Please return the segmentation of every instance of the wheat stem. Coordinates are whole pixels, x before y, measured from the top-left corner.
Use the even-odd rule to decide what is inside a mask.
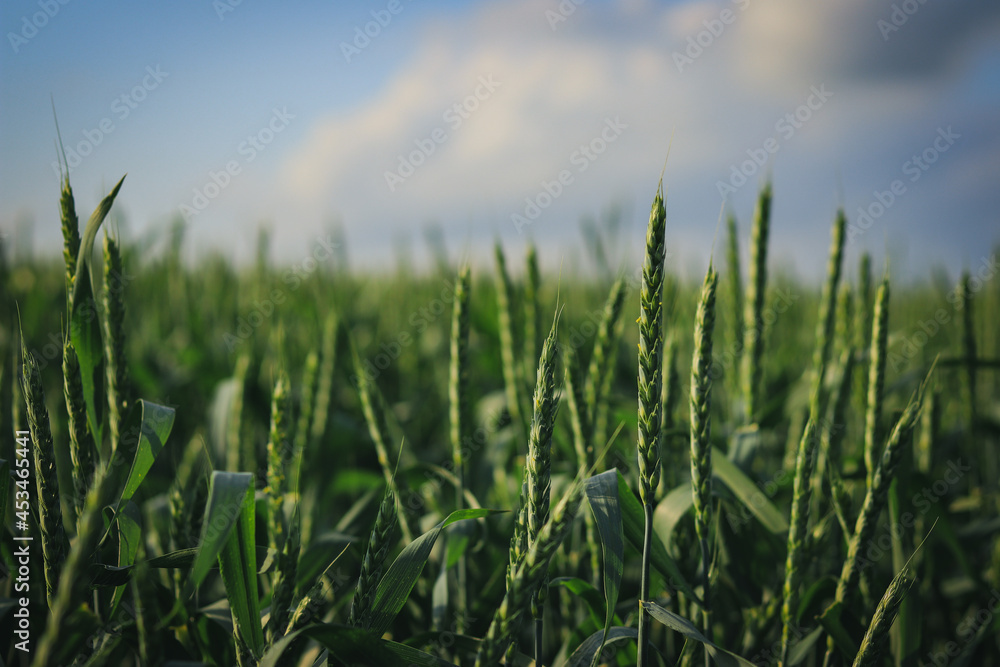
[[[490,625],[480,644],[475,663],[476,667],[491,667],[497,665],[515,637],[538,589],[544,585],[551,560],[569,529],[580,503],[580,484],[575,484],[552,510],[548,520],[541,528],[535,540],[527,550],[511,578],[505,597],[495,612]]]
[[[712,388],[711,373],[717,275],[710,263],[702,289],[696,315],[690,393],[691,437],[691,467],[692,489],[696,534],[700,545],[702,561],[703,605],[703,631],[711,640],[710,625],[711,614],[709,572],[711,560],[709,549],[709,528],[712,518],[712,454],[710,436],[711,392]],[[710,658],[706,647],[705,658],[706,666],[710,664]]]
[[[552,436],[558,404],[556,397],[557,335],[559,314],[554,317],[550,331],[543,344],[539,362],[533,399],[533,415],[529,435],[526,462],[527,504],[528,508],[526,518],[528,548],[534,543],[542,527],[549,518],[551,482],[551,454]],[[542,622],[544,606],[547,598],[547,585],[541,585],[532,600],[532,616],[535,620],[536,640],[536,664],[541,665],[542,656],[539,648],[543,631]]]
[[[822,436],[821,425],[825,401],[824,381],[835,325],[836,301],[840,276],[846,220],[842,210],[837,215],[833,226],[827,276],[822,292],[814,352],[809,417],[797,450],[791,516],[786,559],[780,665],[786,665],[791,645],[791,631],[798,605],[800,586],[807,560],[805,544],[807,533],[812,492],[812,478],[819,442]]]
[[[465,463],[463,453],[463,439],[465,435],[469,401],[468,390],[468,353],[470,322],[469,308],[470,274],[468,266],[464,266],[459,272],[455,288],[450,344],[449,401],[450,433],[454,471],[458,482],[456,486],[456,509],[462,509],[464,505],[465,479]],[[467,610],[467,566],[464,554],[457,563],[457,609]],[[459,627],[457,632],[463,632],[465,627]]]
[[[742,363],[745,321],[744,291],[741,268],[737,219],[731,214],[727,219],[727,273],[732,311],[732,330],[735,355],[731,365],[737,370],[734,374],[734,388],[740,386],[739,373]]]
[[[767,250],[772,193],[771,187],[768,182],[759,194],[752,224],[751,233],[749,273],[745,304],[743,351],[743,361],[741,376],[743,386],[745,417],[745,423],[754,423],[759,417],[759,396],[762,378],[762,363],[764,347],[764,309],[767,278]]]
[[[640,298],[638,373],[638,440],[637,445],[640,497],[644,506],[645,528],[643,559],[640,584],[640,602],[650,600],[650,567],[652,515],[660,474],[659,448],[662,423],[661,412],[663,331],[662,306],[665,248],[665,211],[661,181],[651,208],[646,238],[646,250],[642,273],[642,282]],[[639,605],[638,667],[647,667],[650,659],[647,648],[650,620],[646,611]]]
[[[584,384],[584,404],[589,407],[590,414],[587,444],[587,461],[589,467],[593,462],[593,450],[594,442],[602,442],[607,436],[607,397],[609,393],[616,359],[621,326],[620,322],[628,286],[620,277],[613,285],[606,300],[598,327],[594,346]]]
[[[874,307],[874,313],[869,356],[869,375],[867,385],[867,401],[865,417],[864,446],[864,457],[866,468],[866,484],[870,488],[877,460],[876,446],[878,431],[878,424],[881,418],[883,397],[883,389],[887,356],[889,301],[890,290],[888,276],[886,274],[878,290]]]
[[[522,380],[518,358],[515,351],[517,348],[512,311],[513,287],[506,266],[505,254],[498,241],[495,246],[496,269],[495,280],[497,293],[498,321],[502,366],[507,402],[507,409],[518,432],[525,433],[524,411],[522,407]]]

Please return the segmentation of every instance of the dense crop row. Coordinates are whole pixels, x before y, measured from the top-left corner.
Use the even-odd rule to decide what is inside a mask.
[[[498,244],[493,267],[453,266],[439,246],[436,269],[419,276],[400,266],[379,274],[350,272],[340,240],[322,237],[291,268],[270,265],[263,235],[257,264],[243,269],[206,254],[193,266],[182,261],[182,226],[151,246],[100,233],[121,182],[81,226],[67,177],[61,196],[64,260],[0,256],[0,509],[4,568],[0,647],[6,664],[419,665],[571,664],[1000,665],[999,374],[1000,287],[991,254],[955,282],[940,272],[907,286],[844,251],[849,220],[834,216],[827,276],[821,289],[767,271],[772,190],[763,188],[750,226],[746,285],[742,276],[740,227],[730,219],[724,265],[713,261],[700,285],[681,280],[669,256],[663,195],[654,196],[641,267],[616,275],[608,270],[599,229],[590,231],[597,271],[557,279],[528,247],[524,271],[514,270]],[[15,538],[32,535],[28,556]]]

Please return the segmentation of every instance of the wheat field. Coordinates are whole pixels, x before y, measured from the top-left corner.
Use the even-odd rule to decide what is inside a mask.
[[[317,243],[295,268],[268,262],[264,235],[257,263],[238,267],[210,253],[186,263],[183,226],[168,231],[165,247],[149,248],[114,233],[106,222],[121,181],[86,219],[80,219],[68,175],[60,192],[63,258],[0,255],[0,514],[3,518],[0,658],[9,665],[643,665],[972,665],[1000,666],[1000,391],[1000,288],[993,251],[959,277],[929,270],[923,279],[901,282],[867,256],[845,261],[850,220],[832,210],[829,261],[823,285],[812,285],[768,266],[772,188],[763,186],[754,209],[729,218],[724,249],[698,281],[683,279],[669,252],[662,184],[653,197],[641,265],[568,276],[542,264],[530,243],[516,257],[497,243],[492,264],[459,266],[442,249],[432,270],[350,271],[331,246]],[[598,230],[583,246],[601,246]]]

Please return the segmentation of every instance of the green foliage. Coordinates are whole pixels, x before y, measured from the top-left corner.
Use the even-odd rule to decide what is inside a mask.
[[[644,653],[650,663],[694,665],[705,646],[714,664],[776,663],[784,645],[786,665],[940,663],[1000,666],[998,618],[983,620],[1000,577],[995,466],[1000,414],[1000,280],[977,272],[910,283],[897,279],[872,282],[872,259],[862,258],[860,272],[841,281],[841,263],[857,261],[843,243],[844,215],[835,220],[828,275],[822,290],[767,264],[772,192],[765,186],[750,231],[746,282],[741,279],[736,225],[729,226],[728,256],[716,307],[714,270],[707,285],[684,278],[668,252],[671,234],[658,192],[650,218],[642,267],[625,264],[621,275],[556,272],[529,248],[524,268],[510,266],[498,245],[495,266],[460,269],[443,260],[429,272],[348,273],[337,255],[307,275],[265,261],[243,268],[208,252],[182,263],[183,225],[176,225],[164,250],[115,235],[101,256],[93,247],[122,184],[116,184],[81,230],[68,178],[60,184],[61,259],[3,257],[0,283],[0,421],[8,431],[0,446],[0,559],[11,576],[0,608],[9,622],[17,605],[18,535],[34,536],[29,559],[33,664],[141,665],[377,665],[520,664],[616,665],[637,664],[639,612],[650,619]],[[17,655],[15,634],[0,635],[0,655]],[[543,313],[560,313],[546,338]],[[29,432],[23,448],[12,437],[15,429]],[[689,391],[695,410],[680,409]],[[584,495],[591,509],[578,517]]]

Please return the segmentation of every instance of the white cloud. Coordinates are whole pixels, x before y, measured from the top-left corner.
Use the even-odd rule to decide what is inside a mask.
[[[629,128],[586,172],[578,174],[532,231],[563,229],[617,196],[649,198],[672,130],[676,132],[668,173],[672,192],[680,193],[682,218],[703,210],[713,226],[718,204],[714,183],[729,174],[730,166],[774,133],[774,121],[804,102],[811,86],[827,82],[836,96],[781,147],[775,164],[801,178],[832,152],[844,161],[876,159],[878,150],[896,155],[892,146],[878,143],[900,118],[918,109],[940,91],[936,61],[909,63],[903,55],[928,48],[905,34],[925,39],[925,22],[941,17],[941,10],[926,5],[887,43],[875,24],[890,6],[853,0],[804,4],[790,0],[748,2],[698,2],[665,7],[642,2],[622,2],[611,7],[585,4],[552,31],[543,12],[556,4],[490,2],[473,13],[428,24],[417,48],[379,92],[350,112],[319,120],[281,167],[278,183],[285,201],[303,218],[315,220],[334,210],[348,225],[379,233],[444,219],[449,226],[472,219],[511,234],[510,216],[562,169],[571,168],[569,157],[578,146],[598,136],[605,118],[618,116]],[[943,59],[961,57],[975,32],[974,9],[955,8],[943,24],[938,44]],[[448,136],[392,193],[384,177],[437,128]],[[501,83],[457,128],[445,121],[445,111],[474,93],[482,76]],[[674,57],[727,10],[734,19],[718,34],[704,39],[700,54],[680,72]],[[986,24],[995,26],[997,11],[981,9]],[[821,178],[827,178],[838,165],[822,165]],[[752,197],[753,184],[740,197]]]

